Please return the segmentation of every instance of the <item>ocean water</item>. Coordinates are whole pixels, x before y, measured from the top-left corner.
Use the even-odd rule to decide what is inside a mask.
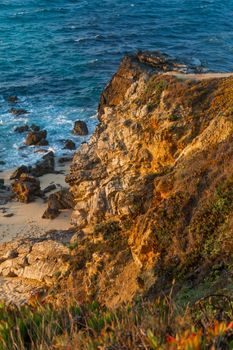
[[[126,53],[132,53],[138,49],[159,50],[188,63],[203,65],[213,71],[233,72],[233,0],[97,0],[1,0],[0,5],[0,160],[6,163],[2,168],[11,168],[16,165],[34,162],[38,155],[33,147],[23,147],[25,135],[16,135],[13,128],[24,123],[35,123],[47,129],[50,146],[57,154],[63,154],[62,139],[73,138],[78,146],[85,138],[71,135],[72,123],[78,119],[85,120],[92,133],[96,124],[96,110],[100,93],[115,71],[122,56]],[[8,95],[17,95],[20,99],[18,106],[27,109],[30,113],[25,116],[17,117],[8,112],[12,106],[5,100]]]

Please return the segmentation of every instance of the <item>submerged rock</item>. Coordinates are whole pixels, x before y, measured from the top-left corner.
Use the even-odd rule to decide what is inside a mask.
[[[22,108],[11,108],[9,111],[9,113],[14,114],[16,116],[25,115],[23,114],[27,114],[30,113],[26,110]]]
[[[10,95],[12,96],[7,96],[6,98],[7,102],[12,103],[17,103],[19,100],[17,96],[15,95]]]
[[[87,124],[83,121],[79,120],[75,122],[73,130],[73,133],[77,135],[83,136],[88,135],[88,129]]]

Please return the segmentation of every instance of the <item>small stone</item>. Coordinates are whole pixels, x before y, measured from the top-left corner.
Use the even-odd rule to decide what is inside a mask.
[[[3,217],[9,218],[15,215],[13,213],[9,213],[2,216],[5,216]]]

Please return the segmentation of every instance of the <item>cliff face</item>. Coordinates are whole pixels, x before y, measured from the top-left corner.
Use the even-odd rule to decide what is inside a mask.
[[[81,254],[89,249],[90,253],[85,266],[91,266],[93,271],[85,270],[89,277],[89,288],[110,304],[129,299],[138,292],[153,293],[161,290],[161,285],[165,286],[174,278],[181,279],[188,276],[190,280],[200,279],[210,271],[212,266],[221,266],[224,270],[231,262],[233,223],[232,211],[233,205],[232,177],[233,163],[233,140],[232,133],[233,111],[233,78],[216,79],[190,80],[188,75],[170,75],[168,71],[181,71],[185,68],[160,57],[154,59],[149,55],[139,55],[133,58],[128,57],[123,60],[118,71],[102,94],[99,110],[100,123],[88,144],[83,144],[79,151],[75,154],[70,174],[67,179],[76,204],[72,220],[82,238],[78,244]],[[83,281],[83,273],[80,269],[78,281]]]

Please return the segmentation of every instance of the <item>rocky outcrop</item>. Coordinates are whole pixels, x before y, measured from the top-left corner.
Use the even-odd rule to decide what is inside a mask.
[[[231,188],[233,164],[232,114],[233,78],[196,80],[181,72],[187,70],[184,65],[179,65],[161,56],[155,57],[149,54],[139,54],[135,57],[126,57],[122,62],[119,69],[102,94],[99,109],[99,117],[100,123],[88,144],[83,144],[74,157],[70,173],[67,180],[76,201],[71,223],[88,234],[99,232],[98,240],[102,240],[103,248],[108,245],[108,224],[115,221],[115,234],[123,240],[126,236],[131,255],[123,265],[118,260],[107,262],[115,268],[117,263],[121,265],[121,271],[126,271],[130,263],[134,264],[134,271],[138,270],[137,281],[142,279],[148,293],[159,291],[162,283],[165,287],[176,276],[187,276],[193,274],[194,281],[204,264],[207,270],[208,261],[216,261],[220,253],[225,249],[221,237],[228,237],[233,230],[232,221],[233,199]],[[95,274],[95,286],[100,283],[102,271]],[[218,248],[210,252],[208,247],[218,240]],[[116,278],[112,278],[111,288],[116,291]],[[135,285],[130,294],[134,295],[141,287]],[[106,266],[106,262],[101,252],[101,264]],[[169,74],[171,70],[178,72],[177,76]],[[226,261],[230,259],[230,254],[225,254]],[[92,256],[88,263],[94,264]],[[113,232],[110,230],[109,242]],[[103,233],[107,232],[104,240]],[[196,266],[195,272],[191,267]],[[120,254],[120,249],[115,249]]]

